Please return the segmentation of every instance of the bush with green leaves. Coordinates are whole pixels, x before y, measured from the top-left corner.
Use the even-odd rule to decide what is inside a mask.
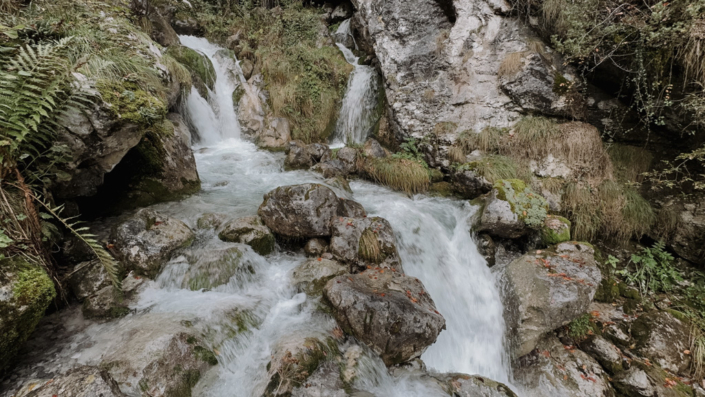
[[[616,272],[623,277],[627,283],[637,286],[643,296],[649,293],[666,292],[671,291],[677,283],[683,280],[681,274],[673,265],[674,257],[665,250],[665,244],[662,242],[657,242],[651,247],[643,247],[640,253],[632,254],[630,261],[624,269]]]

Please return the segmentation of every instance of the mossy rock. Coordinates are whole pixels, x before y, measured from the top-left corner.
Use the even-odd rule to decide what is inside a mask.
[[[38,265],[31,264],[19,258],[5,258],[0,261],[0,289],[4,291],[0,304],[0,374],[6,370],[29,337],[43,316],[46,309],[56,296],[56,292],[52,281],[45,271]]]
[[[598,288],[597,289],[594,297],[595,301],[606,303],[611,303],[615,301],[620,295],[619,284],[612,276],[605,277],[603,273],[603,278]]]
[[[571,222],[564,217],[552,215],[547,215],[544,221],[544,223],[541,229],[541,235],[543,243],[547,245],[553,245],[567,241],[570,241],[571,237],[570,231],[571,229]]]
[[[182,287],[193,290],[210,289],[227,283],[234,276],[246,277],[254,273],[254,269],[243,260],[243,254],[241,250],[235,247],[229,248],[208,253],[199,257],[187,272],[182,282]]]
[[[494,188],[497,192],[497,198],[509,202],[512,212],[529,227],[536,229],[542,227],[547,216],[549,206],[547,200],[527,186],[524,181],[517,179],[506,179],[495,181]]]
[[[195,86],[203,98],[208,98],[208,93],[207,89],[214,90],[216,78],[216,73],[212,63],[206,56],[194,50],[184,46],[171,46],[166,52],[187,68],[191,74],[194,86]]]
[[[128,81],[118,81],[98,80],[96,86],[104,102],[110,104],[110,112],[119,119],[124,122],[132,123],[145,128],[150,127],[158,123],[163,121],[167,113],[167,104],[164,98],[152,94],[144,89],[136,83]]]

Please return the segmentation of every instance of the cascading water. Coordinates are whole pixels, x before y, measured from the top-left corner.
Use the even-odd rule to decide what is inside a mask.
[[[51,362],[65,368],[81,364],[99,365],[104,356],[132,338],[136,329],[147,323],[159,328],[163,321],[186,321],[207,338],[211,346],[217,353],[219,362],[193,389],[193,396],[226,397],[261,396],[268,381],[267,365],[277,345],[288,338],[328,337],[336,325],[334,319],[317,311],[317,302],[291,285],[291,271],[305,259],[303,254],[280,251],[263,258],[244,245],[222,242],[213,230],[198,230],[194,244],[182,255],[169,262],[156,281],[150,282],[132,307],[133,313],[119,320],[90,326],[67,342],[62,351],[52,355]],[[430,369],[483,375],[502,382],[510,381],[503,339],[504,327],[500,297],[492,275],[478,252],[469,232],[468,219],[474,210],[467,203],[457,200],[419,196],[412,198],[367,182],[352,181],[353,198],[363,204],[370,215],[378,215],[388,219],[396,233],[405,272],[422,280],[447,322],[447,328],[422,357]],[[232,102],[227,99],[238,80],[215,54],[220,49],[202,39],[183,37],[181,42],[205,53],[213,62],[218,73],[214,95],[209,102],[193,93],[187,104],[188,114],[203,138],[194,151],[203,188],[202,192],[183,201],[157,205],[153,209],[182,220],[194,228],[199,217],[206,213],[218,213],[233,218],[255,215],[264,193],[279,186],[324,181],[320,175],[306,171],[282,172],[282,155],[258,150],[254,144],[237,139],[238,125]],[[414,370],[391,374],[378,357],[364,350],[358,362],[358,375],[352,387],[381,396],[417,397],[448,396],[447,392]],[[239,247],[249,272],[233,276],[228,283],[209,290],[197,291],[182,288],[182,281],[189,267],[187,257],[202,257],[228,247]],[[233,335],[234,313],[246,313],[249,326]]]
[[[345,144],[357,144],[362,143],[366,140],[375,124],[375,113],[377,106],[378,82],[377,73],[373,67],[359,64],[359,58],[355,56],[351,50],[344,45],[348,38],[352,38],[350,30],[350,20],[348,19],[341,24],[336,34],[337,45],[342,52],[347,62],[354,66],[343,101],[332,144],[334,146],[341,146]]]
[[[211,61],[215,70],[217,83],[214,92],[209,92],[209,98],[204,99],[196,89],[192,88],[186,104],[188,119],[197,130],[201,143],[205,145],[213,145],[224,139],[240,137],[240,127],[237,116],[233,110],[234,106],[232,96],[233,92],[244,79],[238,64],[226,56],[219,56],[218,52],[224,49],[210,43],[207,39],[191,36],[179,36],[182,44],[203,54]]]

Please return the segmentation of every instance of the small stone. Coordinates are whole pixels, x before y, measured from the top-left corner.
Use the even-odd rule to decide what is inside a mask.
[[[318,238],[313,238],[306,243],[304,250],[307,256],[312,257],[319,257],[325,253],[328,248],[328,244],[325,240]]]
[[[223,225],[219,233],[219,238],[224,241],[229,242],[237,242],[251,246],[254,251],[261,255],[268,255],[275,249],[275,238],[271,231],[262,221],[259,217],[253,216],[251,217],[246,217],[233,220]]]

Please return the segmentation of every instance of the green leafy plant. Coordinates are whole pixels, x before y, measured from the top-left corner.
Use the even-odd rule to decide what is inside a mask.
[[[587,313],[575,319],[568,324],[568,333],[570,337],[574,339],[581,340],[585,338],[592,330],[591,323],[592,316]]]
[[[624,269],[617,271],[628,283],[637,286],[643,296],[651,292],[667,292],[672,290],[674,286],[683,279],[679,271],[674,267],[672,263],[674,259],[672,255],[665,250],[665,244],[662,242],[657,242],[651,247],[643,247],[640,254],[632,254],[630,261]]]

